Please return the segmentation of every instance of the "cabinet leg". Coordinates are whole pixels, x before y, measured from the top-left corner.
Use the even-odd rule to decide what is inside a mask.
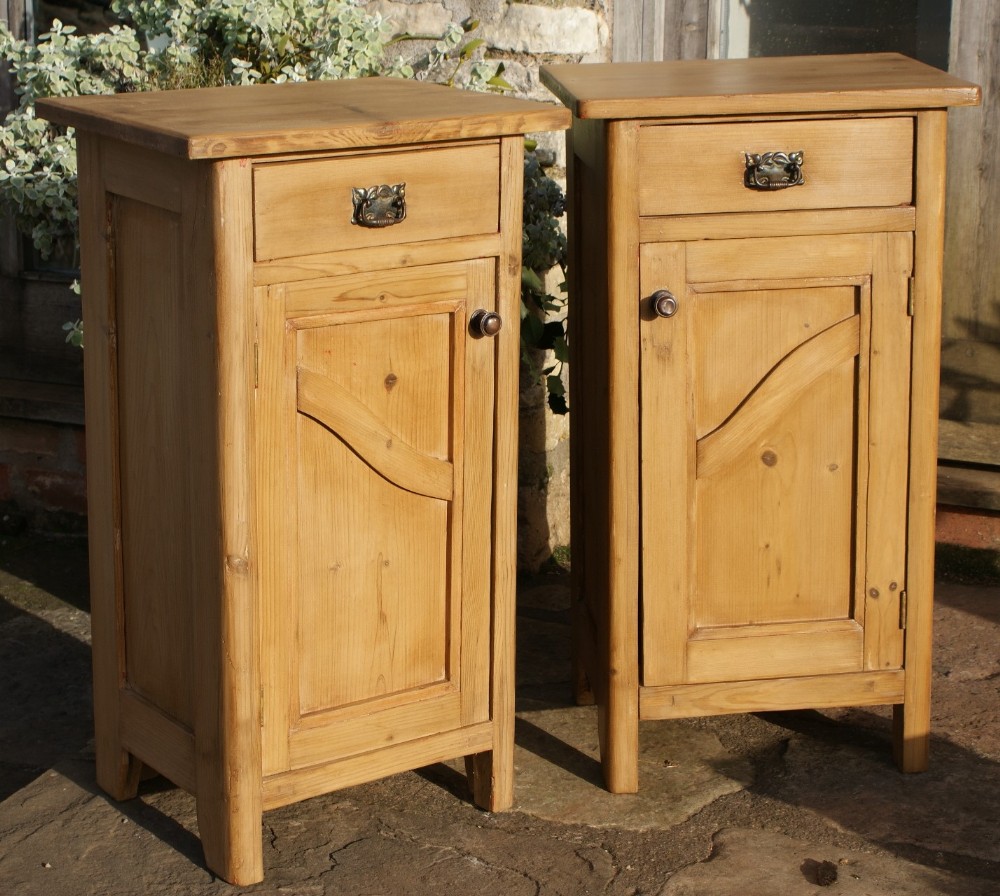
[[[638,791],[638,715],[637,696],[620,695],[616,701],[610,693],[609,699],[598,706],[598,719],[601,759],[606,788],[613,793],[634,793]]]
[[[118,743],[110,743],[98,736],[96,747],[96,777],[98,785],[112,798],[119,801],[131,799],[137,796],[140,777],[142,770],[142,763],[128,752]]]
[[[198,797],[197,802],[197,813],[200,837],[207,867],[228,883],[239,886],[246,886],[261,882],[264,878],[261,820],[261,814],[257,812],[240,811],[220,800]]]
[[[466,756],[466,770],[473,799],[476,805],[483,809],[496,812],[508,809],[513,805],[513,750],[494,750]]]
[[[142,762],[126,750],[119,732],[121,724],[118,683],[116,675],[101,677],[102,670],[95,661],[93,706],[94,714],[96,779],[99,786],[114,799],[121,801],[136,797],[142,768]]]
[[[904,703],[893,706],[893,755],[901,772],[913,773],[926,771],[929,765],[930,721],[929,711],[919,711],[911,705]]]

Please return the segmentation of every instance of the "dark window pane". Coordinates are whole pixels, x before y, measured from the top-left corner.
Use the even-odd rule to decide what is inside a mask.
[[[943,69],[947,69],[951,0],[783,0],[730,0],[742,3],[748,12],[750,24],[749,56],[776,56],[894,51],[916,58]]]

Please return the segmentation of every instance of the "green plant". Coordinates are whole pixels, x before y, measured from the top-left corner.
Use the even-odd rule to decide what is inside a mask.
[[[0,22],[0,56],[7,60],[18,85],[19,105],[6,118],[0,131],[0,211],[12,216],[19,230],[28,235],[43,259],[57,255],[75,259],[77,251],[76,165],[75,140],[71,134],[34,117],[34,102],[37,97],[116,92],[122,83],[137,78],[141,72],[140,47],[134,31],[118,26],[103,34],[82,36],[56,22],[51,32],[35,45],[14,39],[4,22]]]
[[[511,90],[511,86],[502,76],[505,65],[475,59],[476,51],[486,43],[480,38],[465,38],[478,29],[480,22],[470,17],[459,24],[451,23],[442,35],[401,33],[389,40],[389,46],[410,42],[431,43],[430,49],[418,60],[406,66],[407,76],[424,80],[429,79],[455,87],[461,81],[463,86],[478,90]],[[460,78],[462,71],[467,68],[468,74],[464,79]]]
[[[564,214],[565,198],[560,186],[547,175],[535,154],[530,152],[525,155],[522,254],[521,322],[522,360],[534,379],[545,382],[550,410],[557,414],[565,414],[568,410],[562,373],[567,359],[567,347],[564,311],[566,303],[565,283],[567,241],[556,220]],[[547,291],[542,274],[558,266],[564,276],[557,297]],[[543,367],[537,362],[538,353],[552,351],[553,363]]]
[[[181,87],[191,72],[197,77],[207,75],[214,83],[238,84],[344,78],[395,73],[384,66],[384,46],[389,36],[386,21],[348,0],[141,0],[114,0],[112,10],[148,39],[149,48],[144,60],[154,89],[179,82]]]

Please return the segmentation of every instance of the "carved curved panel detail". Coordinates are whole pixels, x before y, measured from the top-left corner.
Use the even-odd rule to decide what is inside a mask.
[[[360,401],[346,389],[331,379],[299,365],[297,369],[297,409],[326,427],[344,441],[367,463],[389,481],[410,492],[444,500],[451,500],[454,493],[454,472],[452,463],[427,455],[410,445],[389,429]]]
[[[827,329],[792,351],[759,385],[739,408],[721,425],[697,442],[697,478],[708,478],[722,470],[766,433],[768,426],[832,367],[860,353],[860,318],[855,316]]]

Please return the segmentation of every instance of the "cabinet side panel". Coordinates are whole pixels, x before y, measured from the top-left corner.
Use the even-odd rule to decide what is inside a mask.
[[[207,449],[187,439],[190,398],[182,300],[181,224],[178,214],[118,196],[112,203],[112,218],[115,304],[117,311],[123,582],[127,685],[172,717],[190,727],[192,722],[189,671],[191,664],[191,599],[189,546],[192,456]]]
[[[696,536],[698,599],[694,626],[749,625],[797,620],[850,618],[852,609],[854,511],[855,485],[853,473],[855,446],[854,402],[857,379],[855,358],[847,358],[825,373],[792,406],[762,422],[763,434],[716,474],[698,478]]]

